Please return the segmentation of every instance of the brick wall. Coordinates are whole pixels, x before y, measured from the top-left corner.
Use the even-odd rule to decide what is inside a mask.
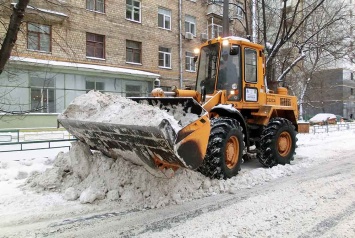
[[[29,5],[66,14],[69,17],[64,17],[57,14],[39,13],[33,10],[27,10],[25,21],[35,22],[52,26],[52,53],[43,53],[27,50],[26,37],[26,24],[23,24],[13,54],[27,57],[104,65],[142,70],[160,74],[162,86],[180,86],[179,35],[179,0],[141,0],[141,23],[133,22],[126,19],[126,6],[125,1],[105,0],[105,14],[86,10],[86,0],[72,0],[60,1],[62,5],[53,4],[42,0],[32,0]],[[196,37],[192,40],[182,39],[182,71],[183,85],[194,85],[196,73],[185,71],[185,52],[190,51],[199,46],[201,33],[206,32],[207,24],[206,12],[207,8],[206,0],[182,0],[182,34],[185,35],[185,15],[196,16]],[[105,35],[105,60],[87,59],[86,54],[86,32]],[[142,42],[142,65],[126,63],[126,40],[130,40]],[[171,48],[172,64],[171,70],[158,67],[158,50],[159,46]],[[167,30],[158,28],[158,7],[171,10],[171,30]],[[8,19],[11,12],[4,14],[4,7],[0,5],[1,15]],[[9,7],[12,0],[8,0]],[[1,33],[5,31],[2,27]]]
[[[180,71],[179,66],[179,1],[175,0],[141,0],[141,23],[133,22],[126,19],[126,5],[124,1],[105,0],[105,14],[86,10],[86,0],[70,0],[64,1],[62,6],[53,5],[46,1],[32,0],[31,6],[63,13],[69,17],[63,17],[53,16],[47,13],[31,14],[29,10],[26,15],[25,21],[37,22],[43,24],[52,25],[52,53],[43,53],[27,50],[26,37],[26,24],[22,25],[16,46],[13,54],[28,57],[105,65],[130,68],[147,71],[160,74],[162,85],[169,86],[175,85],[179,86]],[[185,34],[184,20],[186,14],[196,17],[197,37],[192,40],[183,39],[182,48],[182,71],[184,84],[192,85],[195,79],[196,73],[185,72],[185,51],[191,51],[201,43],[200,38],[200,33],[206,30],[206,5],[204,1],[198,0],[196,2],[188,0],[182,0],[182,33]],[[86,58],[86,32],[88,32],[105,35],[105,60],[89,59]],[[142,65],[130,64],[126,63],[126,40],[130,40],[142,42]],[[159,46],[171,48],[172,60],[171,69],[163,69],[158,67],[158,50]],[[170,9],[172,14],[171,19],[171,30],[166,30],[158,28],[158,7]]]

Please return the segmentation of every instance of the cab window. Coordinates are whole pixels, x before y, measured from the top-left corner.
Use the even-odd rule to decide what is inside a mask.
[[[257,81],[257,51],[253,49],[247,48],[245,48],[245,55],[244,53],[245,61],[245,81],[247,82],[256,83]]]

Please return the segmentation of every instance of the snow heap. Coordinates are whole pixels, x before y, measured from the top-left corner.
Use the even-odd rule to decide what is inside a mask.
[[[59,153],[53,163],[52,167],[41,173],[35,172],[27,179],[25,188],[33,189],[39,193],[47,191],[60,193],[67,201],[78,200],[82,203],[90,203],[103,201],[117,201],[122,206],[138,208],[156,208],[176,204],[181,204],[188,201],[221,193],[236,193],[241,189],[257,185],[294,172],[300,167],[288,165],[281,167],[277,166],[271,169],[266,170],[262,168],[255,169],[249,172],[246,169],[242,174],[228,180],[224,180],[210,179],[195,171],[180,168],[171,179],[156,177],[145,170],[143,166],[139,166],[129,162],[122,158],[112,159],[97,151],[92,152],[88,146],[81,142],[74,142],[72,147],[69,152],[63,153]]]
[[[97,200],[107,199],[113,201],[119,200],[123,203],[131,204],[136,207],[139,203],[142,207],[159,207],[171,204],[179,204],[183,201],[206,196],[212,193],[213,189],[210,192],[211,184],[211,180],[196,172],[183,169],[180,169],[173,178],[169,179],[158,178],[150,174],[141,166],[135,165],[121,158],[115,160],[104,155],[97,151],[92,152],[88,146],[81,142],[74,142],[70,151],[66,153],[59,153],[53,163],[53,166],[42,173],[35,173],[28,178],[26,187],[34,188],[37,192],[52,191],[63,193],[63,197],[67,200],[75,200],[79,199],[81,203],[91,203]]]

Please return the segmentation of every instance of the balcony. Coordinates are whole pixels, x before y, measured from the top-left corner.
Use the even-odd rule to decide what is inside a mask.
[[[205,15],[210,16],[212,16],[222,18],[223,16],[223,5],[221,4],[209,4],[207,8],[207,14]]]

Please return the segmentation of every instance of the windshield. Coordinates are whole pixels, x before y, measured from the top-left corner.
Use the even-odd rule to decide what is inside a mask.
[[[241,99],[242,90],[241,89],[241,74],[240,47],[237,45],[227,45],[220,48],[220,43],[216,43],[202,47],[200,52],[196,90],[201,92],[202,85],[204,86],[207,94],[211,94],[214,93],[215,85],[217,90],[226,90],[227,94],[228,100],[233,101],[237,101]],[[219,55],[220,59],[218,61]]]
[[[235,45],[232,46],[228,45],[222,48],[219,66],[218,80],[217,85],[217,90],[227,90],[227,95],[228,99],[233,101],[240,100],[241,96],[241,80],[240,54],[236,53],[233,55],[230,54],[232,47],[236,52],[240,52],[239,46]],[[232,89],[237,89],[238,91]]]
[[[200,55],[198,71],[196,90],[201,92],[201,87],[204,86],[207,94],[212,94],[214,91],[214,87],[216,80],[217,70],[218,54],[220,46],[219,42],[216,44],[208,45],[201,48]]]

